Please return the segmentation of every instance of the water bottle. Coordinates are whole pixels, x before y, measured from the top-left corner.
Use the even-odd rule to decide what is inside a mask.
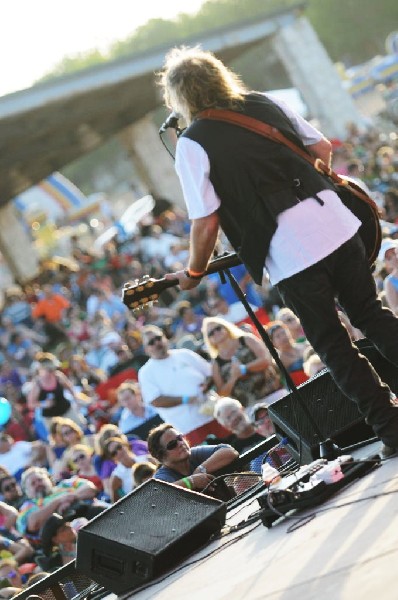
[[[214,409],[215,403],[218,400],[219,396],[214,390],[210,390],[204,395],[203,402],[199,408],[199,412],[204,415],[213,417],[214,413]]]
[[[263,482],[268,486],[276,485],[281,479],[281,475],[278,470],[273,467],[268,463],[264,462],[261,468],[261,473]]]

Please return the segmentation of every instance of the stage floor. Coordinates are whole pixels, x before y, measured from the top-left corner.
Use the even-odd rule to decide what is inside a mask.
[[[165,577],[151,583],[147,588],[124,595],[123,598],[169,600],[228,600],[259,600],[265,597],[269,600],[358,600],[373,600],[378,597],[384,600],[394,600],[398,597],[397,584],[398,556],[398,457],[386,461],[366,475],[350,484],[324,503],[278,522],[268,530],[260,521],[248,528],[212,543],[186,560]],[[237,524],[259,508],[258,502],[252,499],[228,513],[227,524]],[[355,451],[353,455],[357,460],[379,453],[382,444],[376,443]],[[313,518],[293,531],[287,531],[299,519],[314,514]],[[113,594],[107,598],[117,598]]]

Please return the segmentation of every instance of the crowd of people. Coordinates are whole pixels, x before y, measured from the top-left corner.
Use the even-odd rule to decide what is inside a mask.
[[[133,238],[108,242],[99,258],[77,238],[72,239],[73,266],[48,262],[36,281],[6,289],[0,317],[0,393],[12,407],[11,417],[2,424],[0,434],[0,577],[3,584],[0,597],[10,597],[34,578],[70,561],[75,556],[77,530],[90,519],[152,476],[198,491],[211,486],[212,473],[274,432],[267,407],[289,392],[285,376],[263,344],[230,284],[216,274],[202,279],[200,285],[189,292],[171,286],[161,296],[160,303],[135,314],[122,302],[122,285],[149,275],[156,279],[168,271],[182,269],[187,259],[189,222],[179,209],[172,206],[144,221]],[[335,171],[363,180],[381,207],[384,238],[374,277],[385,304],[398,314],[398,136],[383,136],[374,131],[361,132],[351,126],[347,141],[333,140]],[[325,367],[307,341],[297,316],[284,305],[279,295],[264,276],[263,287],[255,285],[242,265],[230,269],[269,335],[282,364],[297,386]],[[342,312],[341,317],[353,340],[361,337]]]

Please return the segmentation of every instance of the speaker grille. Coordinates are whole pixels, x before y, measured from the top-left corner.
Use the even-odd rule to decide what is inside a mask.
[[[220,501],[195,492],[187,491],[177,486],[153,479],[148,481],[87,524],[79,531],[77,551],[77,568],[111,591],[118,594],[142,584],[172,566],[208,541],[212,534],[219,531],[225,522],[226,512],[226,504]]]
[[[38,595],[44,600],[70,600],[80,594],[82,598],[95,598],[96,593],[100,593],[102,588],[91,578],[76,569],[74,559],[72,562],[56,570],[43,579],[31,585],[18,595],[18,600],[27,600],[31,594]]]
[[[129,546],[133,544],[135,549],[155,554],[169,544],[175,541],[177,535],[181,536],[189,532],[194,524],[208,518],[212,510],[219,510],[220,502],[200,494],[188,492],[181,488],[170,485],[165,494],[164,483],[160,483],[155,480],[150,480],[130,495],[124,498],[87,525],[82,531],[87,528],[91,534],[98,535],[112,541]]]
[[[298,387],[298,392],[322,434],[323,438],[330,437],[354,423],[360,422],[363,418],[359,412],[356,404],[345,397],[336,386],[327,370],[323,370],[308,381]],[[298,432],[310,442],[317,443],[319,440],[312,423],[307,416],[304,410],[297,400],[294,394],[290,394],[273,405],[269,409],[271,417],[280,418],[290,425],[292,429]]]
[[[346,446],[369,439],[374,436],[372,429],[366,424],[355,403],[344,396],[332,379],[328,371],[325,369],[297,388],[302,400],[321,433],[323,439],[319,438],[311,421],[294,394],[290,394],[270,406],[269,411],[279,437],[287,436],[291,443],[289,447],[293,452],[295,459],[299,458],[298,448],[302,451],[304,460],[310,460],[317,457],[316,450],[319,442],[331,437],[341,446]],[[358,349],[371,363],[381,378],[395,394],[398,394],[398,369],[381,355],[371,342],[364,339],[357,342]]]

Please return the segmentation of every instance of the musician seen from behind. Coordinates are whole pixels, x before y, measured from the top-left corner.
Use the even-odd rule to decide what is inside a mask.
[[[147,438],[149,453],[162,464],[153,477],[191,490],[200,491],[206,488],[214,478],[213,473],[233,462],[238,456],[238,452],[227,444],[196,446],[191,448],[185,437],[170,424],[165,423],[153,429]]]
[[[391,456],[398,447],[398,408],[392,404],[390,389],[381,380],[366,358],[359,353],[339,319],[335,305],[335,296],[354,326],[362,331],[389,361],[398,366],[398,320],[379,301],[363,243],[358,233],[361,222],[342,202],[331,179],[286,145],[234,124],[199,117],[202,110],[211,109],[219,116],[219,109],[227,109],[237,115],[247,115],[280,131],[305,153],[331,167],[331,143],[321,133],[279,100],[271,100],[266,94],[248,91],[237,75],[211,54],[196,48],[176,48],[168,54],[160,80],[167,106],[181,115],[188,126],[177,141],[176,166],[191,221],[190,252],[187,269],[165,275],[169,279],[177,279],[181,289],[188,290],[198,285],[212,255],[220,225],[255,281],[261,285],[264,266],[286,305],[298,316],[307,338],[344,394],[357,403],[359,409],[384,444],[384,456]]]

